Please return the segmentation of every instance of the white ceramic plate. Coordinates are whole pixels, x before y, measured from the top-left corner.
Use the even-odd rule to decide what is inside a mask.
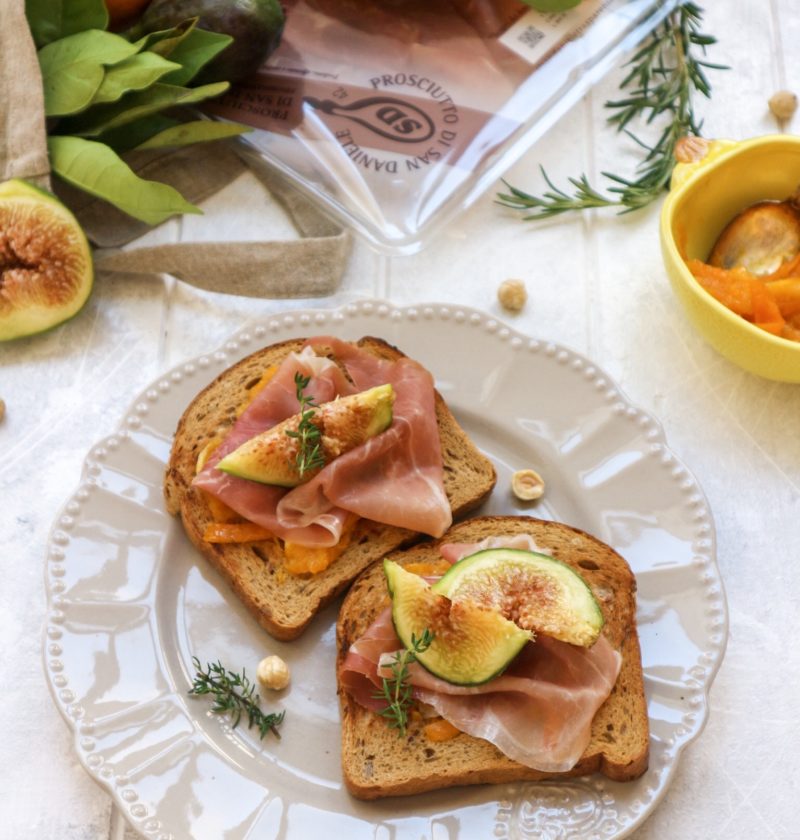
[[[79,486],[54,525],[47,556],[48,611],[44,654],[47,676],[58,707],[74,732],[78,758],[142,834],[156,838],[308,838],[320,833],[350,840],[396,838],[622,838],[642,822],[663,796],[683,748],[700,733],[707,715],[707,692],[721,660],[727,637],[727,610],[715,556],[714,529],[707,502],[693,477],[668,448],[658,421],[632,406],[604,372],[568,349],[526,338],[484,313],[436,304],[401,309],[369,300],[336,310],[296,312],[248,326],[216,352],[186,363],[164,375],[135,400],[116,433],[90,450]],[[640,631],[652,734],[650,770],[638,781],[622,785],[597,776],[559,782],[461,788],[387,802],[361,803],[350,798],[340,783],[338,716],[333,668],[335,604],[318,617],[299,641],[279,644],[264,633],[187,541],[180,526],[163,510],[161,477],[177,419],[196,392],[226,367],[261,346],[293,336],[326,333],[352,338],[379,334],[425,364],[464,427],[498,467],[498,485],[484,512],[524,513],[566,521],[609,542],[629,561],[638,578]],[[281,696],[265,698],[265,707],[287,710],[280,741],[271,736],[261,741],[243,725],[233,730],[210,712],[208,698],[189,698],[193,655],[251,673],[266,652],[276,652],[291,664],[293,683]],[[542,502],[525,507],[508,492],[512,470],[532,466],[546,478],[547,490]]]

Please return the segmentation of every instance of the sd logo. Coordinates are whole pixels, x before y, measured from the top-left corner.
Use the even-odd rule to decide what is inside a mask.
[[[337,103],[331,100],[321,100],[311,97],[306,97],[303,102],[322,112],[356,122],[381,137],[398,142],[409,143],[423,142],[431,138],[436,130],[430,117],[415,105],[397,98],[387,97],[369,97],[357,100],[346,105]]]

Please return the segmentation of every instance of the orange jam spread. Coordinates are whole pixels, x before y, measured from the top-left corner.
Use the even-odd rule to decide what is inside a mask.
[[[205,530],[203,538],[206,542],[223,543],[247,542],[271,538],[271,534],[259,526],[247,522],[225,503],[208,493],[201,491],[209,508],[212,520]],[[278,369],[275,364],[266,369],[259,380],[248,389],[246,397],[236,410],[236,417],[240,416],[255,397],[273,377]],[[209,458],[222,442],[223,437],[216,435],[208,441],[198,454],[195,468],[196,474],[202,471]],[[220,528],[215,526],[232,523],[250,525],[251,529],[235,528]],[[255,531],[256,528],[260,528],[260,532]],[[251,535],[261,533],[257,536]]]
[[[248,390],[247,396],[243,402],[238,406],[236,413],[237,419],[252,402],[255,397],[261,392],[274,376],[278,369],[278,365],[270,365],[264,372],[258,382],[251,386]]]
[[[238,418],[252,402],[256,395],[265,387],[275,374],[278,368],[275,364],[266,369],[259,380],[247,390],[247,395],[244,400],[240,403],[236,410],[235,415]],[[197,473],[201,472],[211,455],[222,442],[222,437],[217,435],[208,441],[198,455],[195,469]]]
[[[205,528],[203,538],[206,542],[220,544],[243,543],[273,539],[274,535],[264,527],[245,520],[223,502],[208,493],[203,493],[213,520]],[[352,535],[359,517],[350,513],[345,522],[339,542],[333,547],[309,547],[287,541],[283,546],[285,571],[293,575],[317,574],[325,569],[342,554],[352,540]],[[240,416],[269,382],[278,370],[278,365],[271,365],[258,381],[248,389],[246,397],[236,409],[236,418]],[[196,463],[196,473],[201,472],[212,454],[222,442],[222,437],[216,436],[207,442],[198,455]]]
[[[341,555],[351,542],[354,530],[359,517],[353,514],[348,514],[339,541],[336,545],[328,547],[308,547],[287,541],[284,545],[284,568],[292,575],[316,574],[327,568],[336,559]]]
[[[273,538],[272,533],[260,525],[246,521],[238,522],[209,522],[204,531],[203,540],[210,543],[222,544],[227,543],[241,543],[261,541]]]
[[[448,721],[443,718],[439,718],[425,725],[423,729],[424,734],[427,740],[437,742],[447,741],[462,733],[460,730]]]
[[[405,570],[414,574],[424,577],[435,577],[442,576],[452,565],[442,558],[437,560],[410,563],[404,566]]]

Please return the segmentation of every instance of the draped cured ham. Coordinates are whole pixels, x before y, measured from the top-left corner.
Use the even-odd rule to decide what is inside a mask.
[[[363,518],[439,537],[452,522],[451,508],[444,490],[442,458],[435,408],[435,396],[432,376],[419,364],[405,357],[393,362],[364,352],[354,345],[328,336],[309,340],[301,352],[290,354],[267,384],[244,411],[194,481],[194,485],[216,497],[246,519],[263,526],[279,538],[308,546],[336,546],[349,513]],[[396,393],[392,425],[384,432],[334,460],[308,482],[290,490],[228,475],[215,468],[220,459],[249,439],[300,411],[294,378],[297,371],[311,379],[305,393],[318,404],[389,382]],[[348,373],[346,377],[338,363],[313,351],[315,347],[329,348]]]
[[[540,635],[535,642],[529,643],[503,674],[479,686],[454,686],[434,676],[417,663],[409,665],[409,679],[415,699],[427,704],[461,731],[492,743],[511,759],[542,772],[565,772],[577,763],[590,741],[592,721],[597,711],[612,691],[622,663],[622,657],[603,636],[590,648],[578,647]],[[392,624],[391,609],[387,607],[349,649],[339,673],[340,683],[362,706],[377,711],[386,704],[374,695],[383,678],[391,675],[387,665],[393,654],[402,647]],[[441,555],[452,562],[483,548],[496,547],[532,548],[526,537],[514,542],[500,538],[477,544],[442,545]]]
[[[448,563],[453,564],[466,557],[484,550],[498,548],[506,548],[531,551],[543,554],[550,554],[549,550],[538,546],[533,537],[527,534],[521,534],[511,537],[488,537],[478,542],[468,543],[444,543],[439,548],[440,554]]]

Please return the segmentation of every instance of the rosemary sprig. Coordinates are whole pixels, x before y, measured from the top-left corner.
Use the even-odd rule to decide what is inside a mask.
[[[280,738],[277,728],[283,721],[285,712],[265,714],[260,708],[260,697],[255,692],[255,685],[247,678],[244,668],[241,675],[225,669],[219,661],[215,663],[207,663],[205,671],[197,657],[193,657],[192,661],[196,670],[194,681],[188,694],[197,696],[211,694],[214,698],[213,712],[221,714],[230,714],[233,729],[238,725],[243,714],[246,713],[248,727],[257,726],[262,740],[269,731]]]
[[[317,407],[312,398],[304,393],[310,382],[310,377],[305,377],[298,371],[294,377],[297,399],[300,405],[301,418],[297,431],[287,430],[285,435],[298,439],[299,447],[295,462],[298,472],[301,477],[307,472],[315,470],[324,466],[325,459],[321,449],[321,435],[319,427],[312,421]]]
[[[408,713],[412,699],[412,688],[408,681],[408,666],[417,659],[417,655],[425,652],[430,646],[435,636],[427,627],[419,638],[413,633],[411,639],[411,649],[404,649],[396,653],[390,666],[392,676],[388,678],[383,678],[381,690],[373,695],[376,699],[386,700],[387,706],[378,713],[387,718],[389,727],[398,730],[398,737],[405,737],[408,720]]]
[[[619,207],[622,214],[646,206],[668,188],[675,161],[674,153],[677,142],[686,135],[700,136],[702,125],[695,115],[692,103],[693,93],[697,92],[709,98],[712,90],[704,71],[708,69],[728,69],[723,65],[713,64],[693,54],[699,48],[704,56],[706,47],[716,43],[716,39],[699,31],[702,20],[702,9],[693,2],[684,2],[674,10],[628,63],[630,70],[619,87],[629,94],[623,98],[605,103],[614,112],[607,120],[645,150],[645,156],[637,168],[637,177],[629,179],[607,172],[601,174],[613,183],[605,196],[590,184],[585,174],[568,180],[574,191],[570,193],[555,186],[542,168],[542,174],[549,188],[541,197],[531,195],[504,182],[510,192],[498,195],[499,202],[511,208],[528,211],[523,220],[547,218],[562,213],[600,207]],[[648,125],[660,117],[666,118],[667,122],[656,142],[651,147],[637,137],[627,128],[634,119],[643,119]]]

